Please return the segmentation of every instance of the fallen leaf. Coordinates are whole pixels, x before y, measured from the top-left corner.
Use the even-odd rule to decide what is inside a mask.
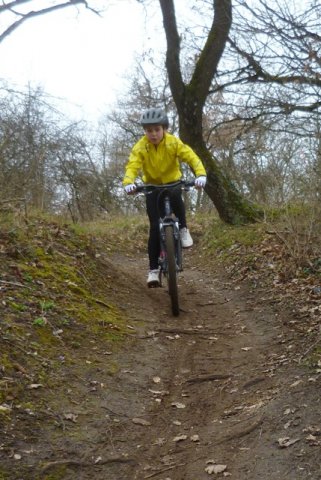
[[[165,444],[166,443],[166,439],[161,437],[162,438],[158,438],[152,445],[156,445],[161,446]]]
[[[176,436],[173,440],[173,442],[177,442],[182,441],[187,439],[187,435],[183,434]]]
[[[169,395],[169,391],[165,390],[159,390],[161,391],[150,389],[148,391],[153,394],[155,395],[159,395],[163,396],[165,395]]]
[[[147,331],[147,335],[149,336],[153,336],[157,335],[157,332],[155,331]]]
[[[295,381],[292,385],[291,383],[290,388],[292,388],[298,386],[301,382],[302,384],[302,380],[299,380]]]
[[[288,408],[284,411],[284,415],[288,415],[292,413],[294,413],[292,412],[294,411],[289,408]]]
[[[172,466],[173,464],[174,457],[170,455],[165,455],[165,456],[161,458],[161,462],[165,465],[168,466]]]
[[[7,413],[11,412],[12,408],[10,406],[3,404],[5,405],[0,405],[0,413]]]
[[[278,443],[281,448],[286,448],[296,443],[300,440],[299,438],[293,439],[288,438],[290,437],[283,437],[285,438],[280,438],[278,439]]]
[[[152,424],[148,421],[140,418],[134,418],[133,417],[132,422],[135,424],[143,426],[149,426]]]
[[[54,336],[58,336],[63,333],[63,330],[61,329],[57,329],[59,330],[54,330],[53,333]]]
[[[27,389],[38,389],[43,387],[43,385],[41,384],[31,384],[27,386]]]
[[[292,422],[292,420],[289,421],[285,423],[283,428],[286,429],[287,429],[291,426]]]
[[[68,414],[64,414],[64,418],[67,420],[69,420],[75,423],[76,423],[76,422],[78,415],[71,413],[66,413]]]
[[[215,474],[221,473],[225,471],[227,467],[227,465],[218,464],[214,464],[212,465],[208,465],[205,469],[206,473],[211,474]]]
[[[306,433],[311,433],[313,435],[321,435],[321,428],[316,426],[309,426],[302,431]]]
[[[178,402],[173,402],[171,405],[179,409],[183,409],[186,408],[186,405],[182,403]]]

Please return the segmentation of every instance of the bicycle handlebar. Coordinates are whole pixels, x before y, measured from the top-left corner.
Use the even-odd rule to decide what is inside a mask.
[[[193,180],[188,181],[182,180],[166,184],[157,185],[151,184],[137,185],[134,193],[139,193],[141,192],[146,193],[150,192],[154,190],[168,190],[178,188],[186,189],[187,190],[195,185],[195,181]]]

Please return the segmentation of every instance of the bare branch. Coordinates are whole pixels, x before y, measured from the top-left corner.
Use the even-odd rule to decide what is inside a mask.
[[[7,4],[3,4],[0,8],[0,14],[6,11],[10,11],[20,18],[14,22],[0,34],[0,43],[19,27],[25,22],[30,19],[47,14],[51,13],[55,11],[74,6],[78,5],[82,5],[93,12],[97,14],[100,13],[89,6],[87,0],[71,0],[65,3],[61,3],[56,5],[39,10],[32,10],[27,13],[20,13],[16,11],[13,11],[13,9],[22,5],[23,4],[32,2],[32,0],[17,0]]]
[[[166,64],[168,75],[174,100],[179,102],[184,92],[185,88],[180,67],[180,39],[177,27],[174,4],[173,0],[160,0],[160,4],[163,16],[164,27],[167,41]]]

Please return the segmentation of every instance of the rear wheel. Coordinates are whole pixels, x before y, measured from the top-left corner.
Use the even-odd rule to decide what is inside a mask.
[[[175,248],[173,228],[172,226],[165,226],[165,241],[167,254],[168,272],[168,284],[169,292],[171,300],[172,312],[174,316],[178,316],[179,314],[178,287],[177,289],[177,274],[175,254]]]

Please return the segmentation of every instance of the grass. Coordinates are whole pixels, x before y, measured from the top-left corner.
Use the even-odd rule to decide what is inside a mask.
[[[244,255],[247,249],[250,255],[252,249],[260,245],[264,239],[266,235],[265,231],[267,226],[262,223],[258,223],[250,225],[241,226],[234,226],[225,224],[214,214],[210,215],[207,213],[198,215],[193,217],[190,222],[190,227],[194,237],[198,240],[199,246],[202,251],[205,258],[212,258],[229,263],[229,261],[233,261],[233,250],[235,253],[242,250]]]
[[[148,232],[148,223],[146,214],[126,216],[111,216],[104,220],[79,225],[69,224],[62,220],[45,216],[30,216],[26,222],[23,218],[0,216],[0,246],[3,260],[0,266],[0,274],[7,293],[4,301],[2,335],[7,335],[11,342],[15,339],[22,348],[22,338],[26,338],[25,347],[34,343],[36,350],[42,350],[44,358],[52,358],[60,341],[58,332],[62,330],[63,342],[72,350],[81,348],[86,335],[98,335],[103,339],[114,344],[125,338],[128,332],[123,311],[108,296],[114,284],[116,272],[110,272],[108,264],[103,260],[113,253],[127,254],[146,251]],[[284,241],[278,235],[267,232],[284,230],[284,211],[277,217],[277,221],[243,226],[230,226],[223,223],[213,211],[189,216],[188,223],[196,242],[196,252],[204,262],[218,262],[236,272],[255,271],[286,277],[290,282],[297,270],[284,275],[285,270],[291,265],[291,250],[285,242],[294,242],[293,237]],[[292,219],[303,219],[305,211],[295,208],[292,213]],[[300,271],[302,275],[311,275],[312,266],[321,264],[316,261]],[[297,259],[293,258],[294,266]]]
[[[124,314],[108,295],[108,287],[114,280],[107,274],[105,265],[100,262],[100,249],[108,239],[108,234],[99,246],[93,241],[93,231],[89,232],[86,226],[77,227],[51,219],[40,217],[32,217],[26,222],[19,218],[0,217],[0,247],[1,255],[0,276],[3,293],[2,307],[2,322],[0,327],[2,356],[0,362],[7,375],[14,374],[16,364],[25,365],[26,370],[34,368],[34,361],[29,352],[36,352],[43,362],[36,362],[37,377],[47,378],[46,364],[54,364],[62,341],[67,352],[69,347],[73,350],[75,345],[82,345],[92,336],[96,336],[110,344],[121,341],[128,334],[127,321]],[[71,356],[67,353],[66,358]]]

